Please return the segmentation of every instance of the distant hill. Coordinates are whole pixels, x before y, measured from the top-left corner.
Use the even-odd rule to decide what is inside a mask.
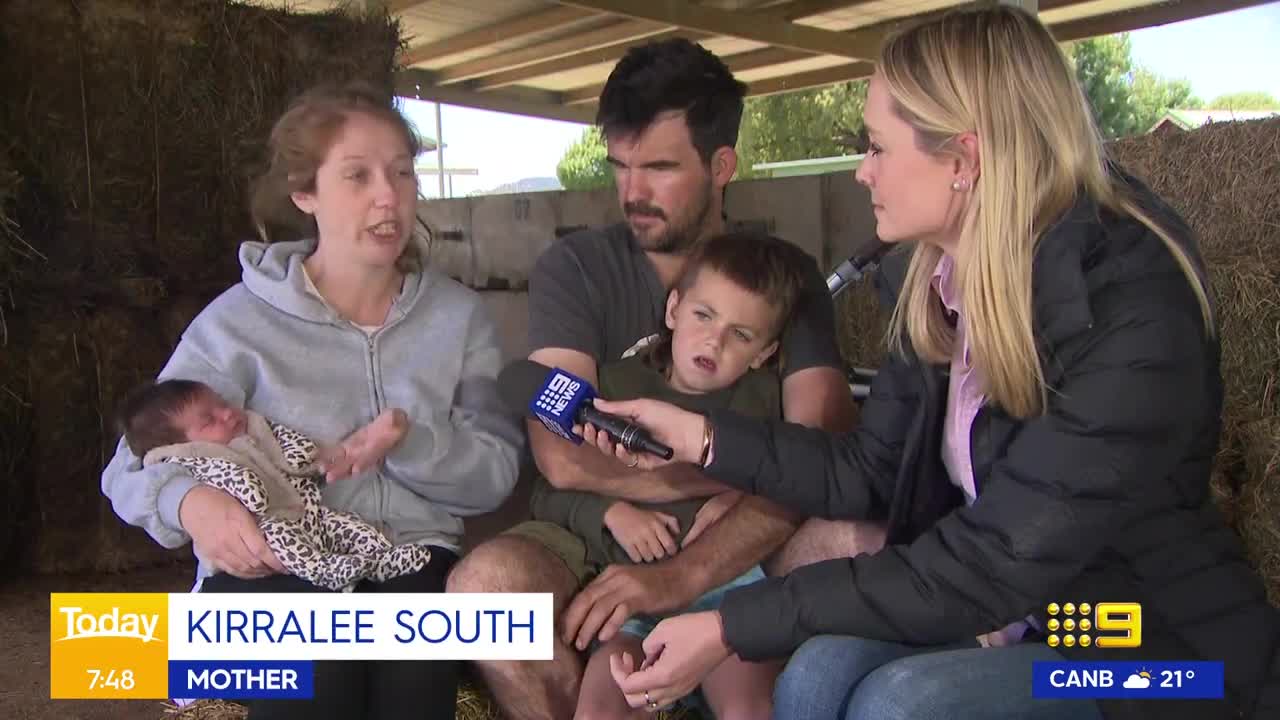
[[[487,195],[510,194],[550,191],[557,191],[563,189],[557,178],[553,177],[534,177],[530,178],[524,178],[510,183],[506,183],[488,190],[475,192],[474,195]]]

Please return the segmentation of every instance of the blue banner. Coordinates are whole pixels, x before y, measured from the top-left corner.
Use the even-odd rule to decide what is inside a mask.
[[[210,698],[225,699],[311,699],[314,693],[313,661],[168,661],[169,698],[197,699]]]
[[[1033,698],[1052,698],[1217,699],[1224,697],[1224,668],[1222,662],[1185,661],[1114,662],[1033,662]]]

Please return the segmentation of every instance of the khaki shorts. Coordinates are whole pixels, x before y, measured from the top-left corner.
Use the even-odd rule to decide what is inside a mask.
[[[602,569],[601,565],[588,561],[586,543],[567,529],[550,522],[533,520],[519,523],[500,534],[505,535],[513,535],[525,538],[539,544],[560,559],[574,576],[577,582],[576,589],[580,589],[593,579]]]

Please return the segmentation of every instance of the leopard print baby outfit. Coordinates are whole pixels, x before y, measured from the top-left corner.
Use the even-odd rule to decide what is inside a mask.
[[[179,455],[157,457],[155,461],[178,463],[189,469],[197,480],[231,494],[257,517],[268,544],[289,573],[316,585],[334,590],[349,591],[364,578],[380,582],[420,570],[430,562],[430,549],[420,545],[408,544],[395,546],[378,530],[352,513],[332,509],[323,505],[314,462],[318,448],[309,438],[280,424],[268,422],[271,438],[278,446],[285,467],[279,468],[301,498],[301,513],[273,513],[264,481],[253,467],[222,457]],[[260,445],[269,438],[255,438]]]

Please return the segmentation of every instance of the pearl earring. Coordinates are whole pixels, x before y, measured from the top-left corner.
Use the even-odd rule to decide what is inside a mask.
[[[969,184],[966,179],[958,179],[952,182],[951,189],[954,191],[959,192],[968,189]]]

